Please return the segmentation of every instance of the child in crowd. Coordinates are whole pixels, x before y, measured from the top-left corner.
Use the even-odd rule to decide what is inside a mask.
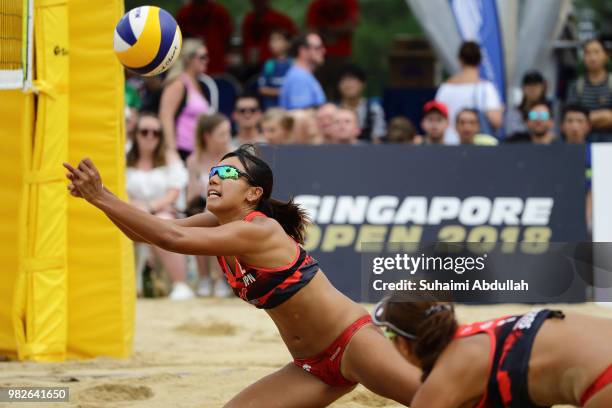
[[[288,58],[288,53],[291,42],[290,34],[284,30],[276,30],[271,33],[270,38],[270,48],[274,57],[266,61],[263,67],[258,83],[258,90],[262,97],[262,103],[264,111],[269,108],[278,106],[278,96],[286,74],[292,64],[292,59]]]

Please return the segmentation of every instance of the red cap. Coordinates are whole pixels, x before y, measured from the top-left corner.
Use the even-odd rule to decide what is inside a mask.
[[[430,111],[435,110],[439,112],[447,119],[448,119],[448,110],[447,106],[443,103],[435,100],[431,100],[425,104],[423,108],[423,112],[425,115],[430,112]]]

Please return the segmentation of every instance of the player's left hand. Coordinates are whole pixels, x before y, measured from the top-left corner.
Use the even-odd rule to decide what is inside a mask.
[[[76,197],[82,197],[91,203],[95,203],[97,199],[101,198],[104,192],[104,190],[100,175],[97,169],[93,163],[89,158],[84,158],[75,169],[68,163],[63,163],[64,167],[70,172],[67,176],[72,183],[68,187],[72,195]]]
[[[83,198],[83,197],[73,182],[75,176],[70,172],[69,171],[66,175],[67,179],[70,180],[70,184],[67,187],[71,195],[77,198]]]

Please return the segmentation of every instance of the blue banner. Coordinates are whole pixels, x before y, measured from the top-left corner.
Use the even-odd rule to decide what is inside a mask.
[[[505,69],[503,51],[503,43],[497,10],[496,0],[450,0],[452,9],[457,23],[458,29],[463,39],[477,42],[481,45],[482,61],[480,68],[481,77],[493,82],[502,100],[506,102]]]

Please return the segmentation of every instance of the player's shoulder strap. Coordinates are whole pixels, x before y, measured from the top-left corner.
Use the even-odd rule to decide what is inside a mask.
[[[188,91],[187,87],[182,78],[177,78],[177,80],[181,83],[183,91],[183,95],[175,113],[174,117],[175,123],[177,119],[178,119],[186,105],[187,101]]]
[[[183,86],[184,93],[180,103],[177,109],[174,117],[176,121],[181,114],[187,103],[188,94],[189,92],[188,88],[186,84],[183,79],[178,79]],[[197,83],[201,90],[202,94],[206,96],[207,100],[211,100],[208,93],[208,89],[204,83],[198,78]]]

